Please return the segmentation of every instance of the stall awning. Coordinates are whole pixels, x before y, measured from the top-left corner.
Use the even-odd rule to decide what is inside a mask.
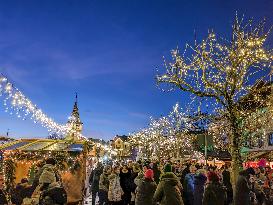
[[[84,142],[74,142],[63,140],[40,139],[39,139],[23,139],[15,141],[8,143],[2,146],[0,146],[0,150],[5,151],[13,150],[26,151],[59,151],[78,152],[82,152],[84,149]]]

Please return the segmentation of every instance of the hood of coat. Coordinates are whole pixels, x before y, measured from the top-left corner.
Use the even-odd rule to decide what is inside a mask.
[[[133,166],[133,171],[134,173],[138,173],[142,171],[141,170],[139,166]]]
[[[172,172],[168,172],[164,173],[161,177],[161,181],[166,184],[173,185],[171,186],[176,186],[179,182],[179,178]]]
[[[144,178],[143,181],[145,183],[154,183],[154,180],[149,178]]]
[[[60,183],[58,182],[54,182],[49,185],[49,189],[52,189],[58,187],[58,188],[61,187]]]
[[[118,174],[113,173],[111,174],[110,174],[108,178],[110,179],[108,180],[111,180],[120,176],[116,175]]]

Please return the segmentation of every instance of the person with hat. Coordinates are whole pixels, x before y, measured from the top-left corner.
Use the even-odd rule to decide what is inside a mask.
[[[194,181],[196,169],[195,165],[190,165],[189,169],[190,173],[188,173],[185,177],[183,187],[184,187],[185,199],[185,205],[193,205],[194,201]]]
[[[136,194],[135,205],[155,205],[155,202],[153,202],[153,197],[157,186],[155,182],[154,181],[154,173],[152,169],[147,169],[145,173],[144,174],[144,179],[143,179],[140,181],[138,187],[137,185]]]
[[[164,168],[164,174],[162,175],[153,198],[155,202],[159,202],[160,205],[184,205],[181,194],[182,192],[182,186],[180,182],[178,177],[172,172],[172,168],[171,164],[167,163]]]
[[[11,200],[13,204],[20,205],[23,203],[23,199],[26,198],[30,198],[32,194],[31,185],[28,184],[28,180],[27,178],[23,178],[20,183],[17,184],[15,189],[11,196]]]
[[[144,177],[144,173],[149,169],[148,165],[144,164],[142,167],[142,170],[139,171],[137,177],[134,178],[134,182],[138,187],[139,182],[141,182],[141,181]]]
[[[53,167],[48,164],[47,164],[43,166],[42,170],[43,170],[39,178],[39,183],[36,188],[32,194],[31,198],[33,204],[43,204],[47,203],[48,200],[44,197],[43,193],[48,189],[51,183],[55,183],[56,181],[56,177],[54,172]]]
[[[203,205],[223,205],[225,204],[226,196],[226,192],[223,186],[220,182],[220,179],[216,172],[208,172],[207,177],[208,179],[208,183],[205,189],[204,195],[203,198]]]
[[[244,204],[245,205],[249,205],[251,204],[250,195],[251,190],[250,181],[249,181],[251,177],[252,177],[256,174],[255,173],[254,169],[250,167],[245,170],[241,171],[238,176],[236,185],[235,189],[234,204],[235,205],[240,205]]]
[[[103,170],[103,172],[100,177],[99,184],[99,205],[107,205],[109,204],[108,197],[109,181],[109,177],[111,173],[112,169],[111,166],[105,166]]]
[[[40,177],[42,174],[44,170],[48,170],[53,172],[55,173],[56,181],[60,181],[61,179],[60,175],[59,174],[55,169],[56,162],[54,158],[48,158],[44,161],[39,163],[40,164],[37,164],[38,169],[35,175],[32,185],[32,193],[33,193],[39,184],[39,181]],[[45,165],[44,163],[45,162]]]
[[[114,166],[112,170],[112,174],[109,177],[109,182],[108,199],[110,204],[113,205],[122,205],[122,196],[124,193],[120,184],[120,175],[119,177],[120,171],[120,167],[118,166]]]

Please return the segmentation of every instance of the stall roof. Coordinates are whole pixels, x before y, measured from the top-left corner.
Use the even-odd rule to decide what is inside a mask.
[[[41,139],[20,139],[22,140],[17,140],[0,146],[0,150],[6,151],[10,150],[31,151],[63,151],[78,152],[82,152],[84,149],[84,142],[80,141],[76,142],[73,142],[65,140],[61,140]]]

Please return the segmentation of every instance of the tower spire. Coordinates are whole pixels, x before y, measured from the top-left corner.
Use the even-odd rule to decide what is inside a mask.
[[[70,117],[69,116],[68,125],[69,123],[72,127],[72,130],[78,133],[81,133],[83,124],[80,119],[79,111],[78,106],[78,95],[76,91],[75,100],[75,102],[73,108],[73,110]],[[75,137],[73,133],[70,137],[69,135],[70,139],[72,137],[72,138],[76,137],[76,135]]]

